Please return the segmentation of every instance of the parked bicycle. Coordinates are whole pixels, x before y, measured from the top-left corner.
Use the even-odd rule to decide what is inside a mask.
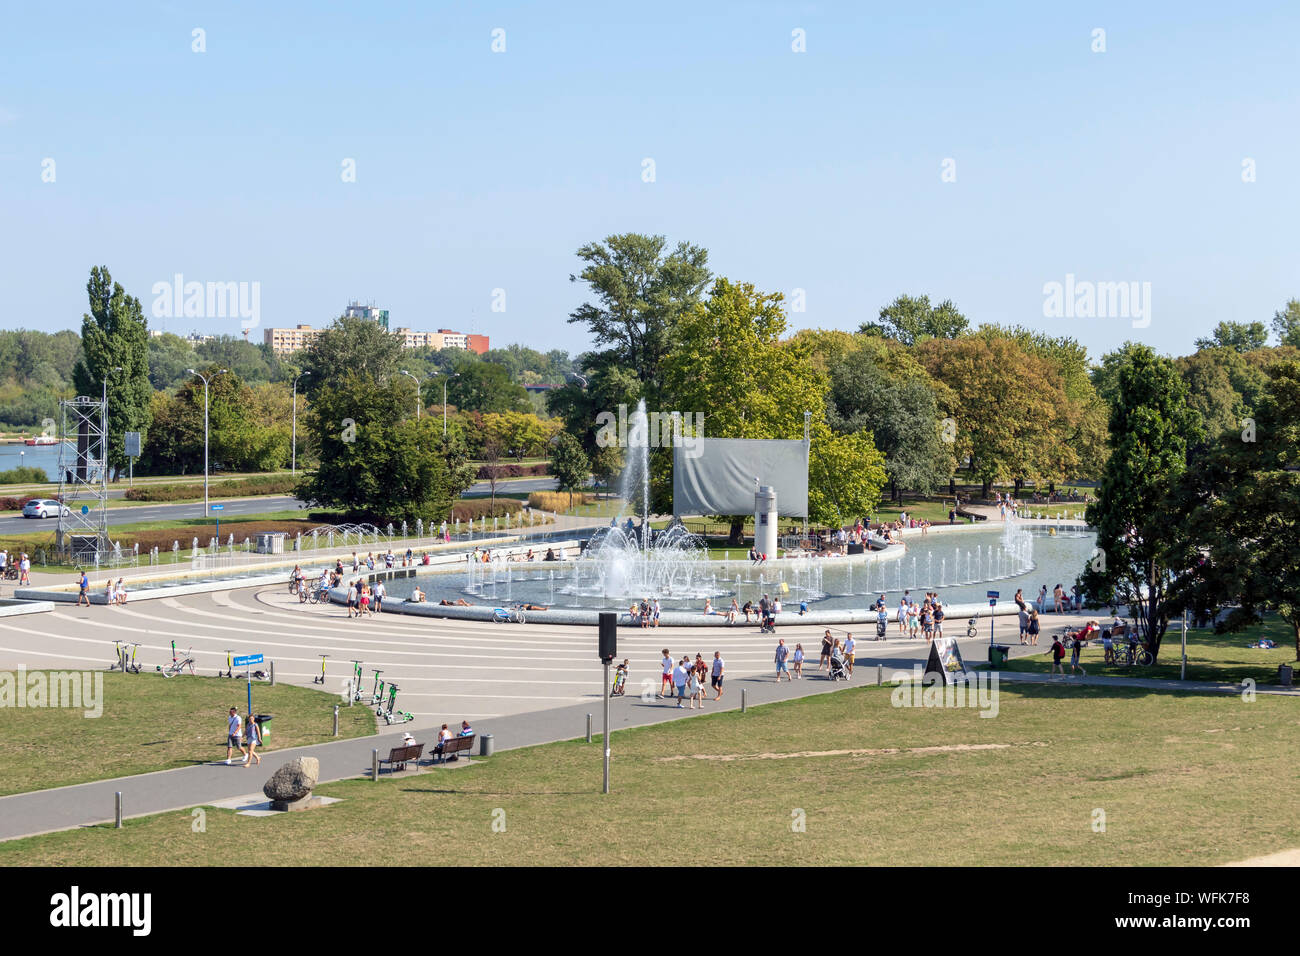
[[[174,639],[171,643],[172,649],[172,661],[166,665],[160,665],[156,668],[166,679],[182,673],[188,667],[191,675],[195,675],[195,661],[192,648],[188,650],[182,655],[177,655],[176,644]]]

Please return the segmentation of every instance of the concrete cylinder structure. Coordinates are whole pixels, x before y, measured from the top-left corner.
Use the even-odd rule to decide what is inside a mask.
[[[760,486],[755,494],[755,549],[773,559],[777,557],[777,533],[778,521],[776,491],[770,486]]]

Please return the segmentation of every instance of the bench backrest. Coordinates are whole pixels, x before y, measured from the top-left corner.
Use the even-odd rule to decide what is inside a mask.
[[[469,735],[462,737],[454,737],[445,742],[443,752],[446,753],[466,751],[472,750],[475,735]]]
[[[400,762],[412,760],[417,760],[422,754],[424,744],[417,744],[394,748],[390,752],[390,756],[388,762]]]

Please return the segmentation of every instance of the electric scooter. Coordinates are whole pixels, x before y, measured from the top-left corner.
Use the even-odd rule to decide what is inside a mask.
[[[363,681],[363,675],[362,662],[355,659],[351,661],[354,665],[354,673],[351,692],[353,701],[361,701],[364,695],[362,687]]]
[[[326,669],[326,659],[330,656],[326,654],[320,654],[321,660],[321,672],[319,677],[313,677],[311,682],[324,686],[326,678],[325,667]]]
[[[414,720],[414,715],[408,712],[394,710],[396,698],[399,689],[396,684],[388,683],[389,692],[385,707],[381,706],[375,712],[377,717],[382,717],[389,724],[410,722]]]
[[[224,671],[219,670],[217,676],[220,678],[228,678],[233,679],[233,649],[226,649],[227,661],[227,669]]]
[[[384,692],[385,684],[380,677],[382,670],[374,669],[375,682],[369,703],[372,706],[376,706],[382,703],[384,696]]]

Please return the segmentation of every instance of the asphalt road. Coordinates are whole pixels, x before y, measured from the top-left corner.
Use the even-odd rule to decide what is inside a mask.
[[[147,522],[163,522],[203,516],[203,503],[190,503],[177,504],[142,504],[138,506],[111,508],[107,510],[109,526]],[[212,514],[226,520],[241,516],[296,509],[304,504],[292,496],[266,496],[258,498],[243,500],[212,499],[214,503],[223,505],[223,511]],[[555,479],[545,477],[498,481],[497,494],[501,496],[514,496],[532,491],[555,490]],[[54,519],[27,519],[20,517],[0,518],[0,534],[20,534],[55,530],[58,522]],[[475,484],[466,492],[472,494],[487,494],[491,489],[486,481]]]

